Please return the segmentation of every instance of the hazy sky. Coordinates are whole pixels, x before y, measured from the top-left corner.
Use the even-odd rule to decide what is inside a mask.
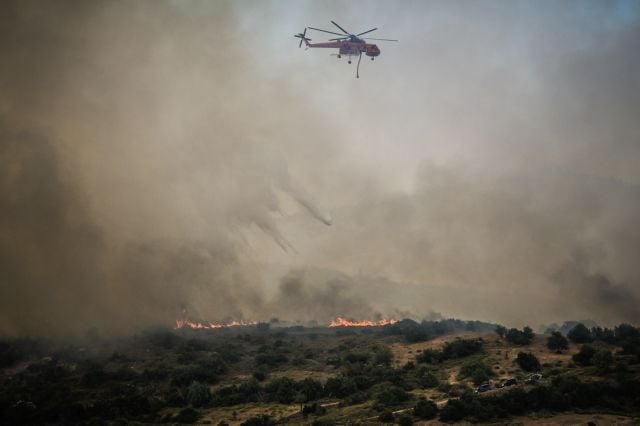
[[[432,313],[520,326],[587,318],[606,324],[623,321],[638,323],[640,290],[640,167],[640,5],[633,1],[528,2],[292,1],[95,1],[8,1],[0,6],[0,273],[0,334],[68,334],[95,326],[102,330],[129,331],[155,323],[170,324],[185,309],[194,317],[211,320],[272,318],[327,321],[333,316],[410,316],[420,319]],[[310,26],[333,30],[330,19],[355,33],[378,27],[371,37],[400,39],[399,43],[380,42],[381,55],[374,61],[363,59],[357,80],[354,67],[325,49],[300,49],[293,35]],[[327,40],[321,33],[308,31],[314,42]]]

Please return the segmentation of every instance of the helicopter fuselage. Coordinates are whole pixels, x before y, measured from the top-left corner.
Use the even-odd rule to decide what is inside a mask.
[[[367,43],[363,41],[334,41],[336,42],[316,43],[306,43],[307,47],[312,48],[337,48],[340,55],[357,56],[364,53],[366,55],[370,57],[375,57],[380,55],[380,49],[374,44]]]

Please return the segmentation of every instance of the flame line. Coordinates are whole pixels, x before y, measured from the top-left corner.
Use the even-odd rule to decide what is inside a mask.
[[[329,327],[375,327],[380,326],[391,325],[397,323],[398,321],[394,319],[384,319],[377,321],[371,321],[367,320],[363,321],[351,321],[341,317],[338,317],[330,322]]]
[[[251,321],[247,322],[243,321],[232,321],[228,323],[204,323],[191,321],[187,319],[177,319],[175,329],[182,329],[186,328],[191,329],[218,329],[234,327],[247,326],[253,326],[259,323],[256,321]]]

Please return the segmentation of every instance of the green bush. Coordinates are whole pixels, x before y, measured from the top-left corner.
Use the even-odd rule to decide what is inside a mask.
[[[488,380],[495,375],[492,369],[481,361],[471,361],[464,364],[461,368],[459,374],[461,378],[470,378],[476,386]]]
[[[530,344],[533,339],[534,335],[533,330],[527,326],[521,331],[515,328],[512,328],[507,331],[506,336],[507,341],[513,344],[522,346]]]
[[[388,410],[385,410],[387,411],[383,411],[378,417],[379,422],[387,423],[393,423],[395,420],[394,416],[392,412]]]
[[[480,339],[461,339],[459,338],[451,342],[446,343],[442,351],[442,355],[443,359],[463,358],[480,352],[483,350],[483,341]]]
[[[268,415],[263,414],[258,416],[249,418],[244,422],[240,424],[243,426],[276,426],[276,421]]]
[[[199,419],[199,415],[197,411],[191,408],[184,408],[179,413],[173,420],[178,423],[191,424],[195,423]]]
[[[594,348],[586,344],[581,347],[580,351],[572,356],[572,360],[579,365],[586,366],[591,365],[592,359],[596,352]]]
[[[567,336],[573,343],[589,343],[593,341],[593,338],[589,329],[581,323],[577,323],[567,334]]]
[[[375,352],[374,361],[373,361],[375,365],[382,365],[389,366],[393,360],[393,356],[392,351],[387,347],[385,347],[380,349]]]
[[[409,395],[403,388],[393,385],[381,384],[379,389],[375,392],[375,398],[378,403],[386,407],[399,405],[409,399]]]
[[[417,403],[413,410],[413,415],[422,419],[427,420],[432,419],[436,417],[438,413],[438,408],[435,402],[428,400],[424,398],[420,398]]]
[[[525,371],[529,372],[540,371],[540,363],[536,356],[532,353],[519,352],[517,356],[517,362],[520,367]]]
[[[401,415],[398,419],[398,425],[403,426],[412,426],[413,424],[413,420],[411,416],[409,415],[403,414],[405,415]]]
[[[433,373],[429,371],[428,371],[421,373],[420,376],[419,375],[418,380],[419,385],[423,388],[433,388],[437,387],[440,383],[440,382],[437,376]]]
[[[555,351],[560,351],[568,349],[568,340],[558,331],[553,331],[550,336],[547,340],[547,346],[550,350]]]
[[[422,353],[416,356],[416,361],[420,363],[425,363],[434,364],[442,362],[444,359],[442,351],[434,349],[425,349]]]
[[[187,400],[192,406],[197,407],[202,407],[210,401],[211,397],[209,387],[194,380],[189,386],[187,390]]]
[[[611,351],[604,349],[596,351],[591,360],[594,366],[601,372],[606,372],[610,369],[613,364],[613,356]]]

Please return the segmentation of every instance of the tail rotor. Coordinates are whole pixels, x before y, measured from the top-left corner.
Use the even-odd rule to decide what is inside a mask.
[[[303,41],[304,41],[306,45],[311,39],[306,37],[306,34],[307,28],[305,27],[304,31],[305,32],[294,35],[294,37],[299,38],[301,39],[299,45],[299,49],[302,45]]]

